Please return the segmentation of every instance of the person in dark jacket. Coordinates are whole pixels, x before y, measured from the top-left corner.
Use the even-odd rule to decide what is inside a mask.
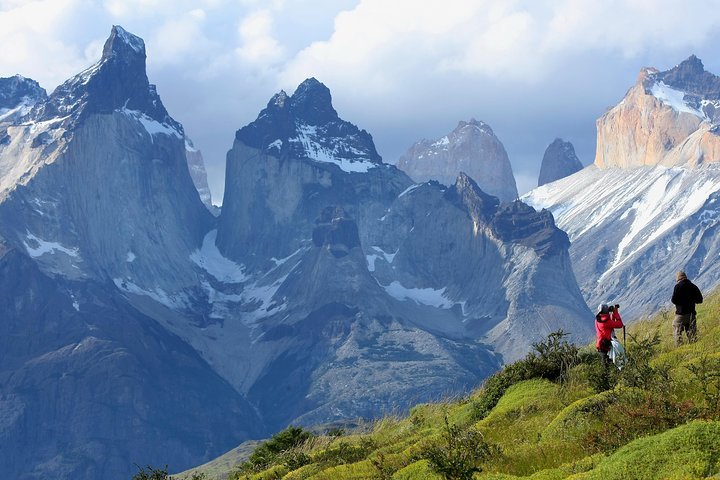
[[[611,348],[611,340],[614,329],[624,327],[619,311],[619,304],[611,309],[607,304],[601,304],[598,308],[598,312],[595,319],[596,337],[597,335],[596,349],[600,354],[604,365],[610,365],[610,360],[608,353]]]
[[[683,343],[682,333],[685,332],[689,342],[694,342],[697,338],[696,314],[695,305],[703,302],[703,297],[698,287],[691,282],[684,271],[678,271],[676,275],[676,284],[674,288],[671,300],[676,307],[676,315],[673,322],[673,327],[675,342],[678,347]]]

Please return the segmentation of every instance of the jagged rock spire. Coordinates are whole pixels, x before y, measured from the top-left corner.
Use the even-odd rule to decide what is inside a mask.
[[[49,101],[44,104],[37,115],[41,120],[61,116],[72,116],[74,121],[80,121],[86,116],[94,113],[107,114],[119,109],[127,109],[141,112],[145,115],[164,124],[168,124],[181,133],[183,128],[169,116],[157,93],[155,85],[150,84],[146,72],[146,54],[143,40],[118,26],[113,26],[110,35],[105,43],[101,59],[94,65],[63,83],[51,95]]]
[[[582,164],[576,155],[572,143],[564,141],[560,138],[556,138],[547,148],[544,154],[538,180],[538,186],[553,182],[570,175],[582,169]]]

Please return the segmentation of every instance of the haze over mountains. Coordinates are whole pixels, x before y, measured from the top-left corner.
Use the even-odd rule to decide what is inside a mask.
[[[99,62],[64,83],[48,96],[33,81],[17,78],[3,82],[0,134],[0,269],[3,286],[0,354],[1,470],[11,478],[121,478],[129,476],[134,464],[172,464],[176,470],[200,463],[249,438],[264,436],[292,422],[316,423],[341,418],[369,417],[475,386],[502,363],[523,355],[534,341],[561,327],[583,342],[591,332],[591,317],[573,275],[567,235],[556,227],[552,215],[517,201],[503,203],[463,173],[447,183],[414,183],[406,174],[381,160],[369,133],[338,117],[326,86],[314,79],[305,80],[291,96],[280,91],[252,123],[238,130],[227,158],[225,199],[218,218],[208,210],[199,159],[182,126],[170,116],[146,74],[144,41],[114,26]],[[468,136],[489,135],[479,122],[469,122]]]

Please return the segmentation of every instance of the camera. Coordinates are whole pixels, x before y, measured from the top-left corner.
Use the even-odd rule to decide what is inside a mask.
[[[616,305],[610,305],[609,307],[609,311],[612,312],[616,310],[619,310],[620,306],[619,304],[614,304]]]

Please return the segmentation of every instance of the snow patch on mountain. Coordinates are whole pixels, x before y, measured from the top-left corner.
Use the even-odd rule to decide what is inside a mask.
[[[118,111],[133,119],[143,126],[143,127],[151,137],[157,134],[162,134],[170,136],[174,136],[180,139],[183,139],[184,135],[171,125],[154,120],[145,114],[139,111],[129,109],[124,107]]]
[[[114,278],[113,281],[117,288],[126,293],[148,297],[164,305],[172,310],[179,311],[186,309],[190,304],[188,296],[182,293],[169,293],[160,287],[156,287],[151,290],[145,289],[136,284],[127,278]]]
[[[25,247],[27,252],[31,257],[36,258],[46,254],[54,254],[57,252],[63,253],[69,256],[78,258],[79,252],[78,248],[68,248],[57,242],[46,241],[41,239],[32,233],[28,232],[26,237],[27,241],[22,241]]]
[[[318,139],[322,136],[318,134],[316,126],[301,123],[297,123],[297,137],[287,140],[292,143],[300,143],[308,158],[321,163],[332,163],[338,166],[344,171],[350,173],[367,173],[369,169],[377,167],[377,164],[365,159],[366,153],[347,144],[341,144],[335,141],[332,149],[325,147]],[[339,155],[341,148],[347,151],[351,154],[356,155],[357,159],[344,158]]]
[[[426,305],[444,309],[451,309],[455,303],[448,299],[445,295],[446,288],[439,289],[427,288],[410,288],[404,287],[399,281],[394,281],[387,285],[381,285],[386,292],[391,296],[401,301],[410,300],[418,304]]]
[[[652,95],[659,99],[664,104],[679,112],[693,114],[703,119],[707,119],[706,115],[703,112],[696,109],[687,104],[684,100],[685,92],[674,89],[662,82],[657,82],[652,85],[651,90]]]
[[[242,283],[248,280],[249,277],[245,274],[245,267],[228,259],[221,254],[216,245],[217,230],[216,229],[207,233],[204,238],[201,248],[195,251],[190,255],[190,259],[197,265],[219,281],[226,283]]]

